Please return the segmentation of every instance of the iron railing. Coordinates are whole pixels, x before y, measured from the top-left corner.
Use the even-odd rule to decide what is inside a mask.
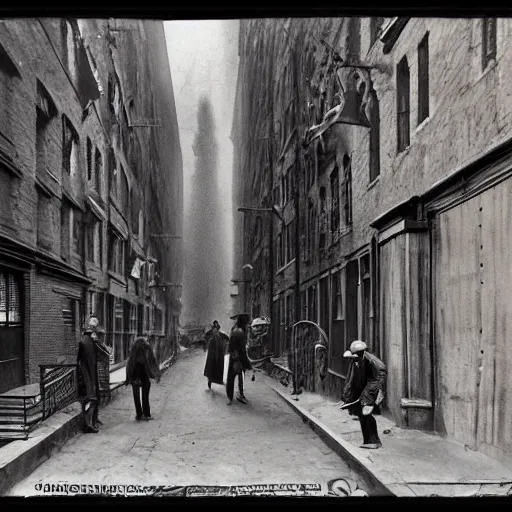
[[[78,400],[77,369],[77,364],[61,364],[57,365],[40,365],[40,380],[41,400],[43,405],[42,412],[42,419],[43,421],[58,411]]]

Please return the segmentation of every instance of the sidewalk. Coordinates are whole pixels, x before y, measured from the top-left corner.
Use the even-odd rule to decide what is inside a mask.
[[[339,403],[335,403],[315,393],[304,392],[297,397],[292,397],[289,390],[276,383],[270,386],[279,395],[343,458],[349,460],[377,483],[394,495],[403,497],[426,496],[456,497],[479,496],[512,496],[512,468],[482,454],[467,449],[462,445],[447,440],[435,435],[430,435],[419,431],[397,428],[392,421],[382,416],[376,416],[383,447],[377,450],[369,450],[358,448],[363,441],[358,421],[349,416],[348,412],[339,409]]]
[[[62,446],[79,432],[80,426],[81,406],[76,402],[51,416],[37,426],[29,435],[28,440],[14,440],[0,447],[0,496],[4,496],[6,491],[31,473],[44,462],[49,459],[54,452],[59,450]],[[126,369],[124,366],[110,373],[110,389],[113,391],[123,386],[126,378]],[[160,365],[160,370],[165,370],[177,360],[172,358]],[[33,384],[31,389],[37,387]]]

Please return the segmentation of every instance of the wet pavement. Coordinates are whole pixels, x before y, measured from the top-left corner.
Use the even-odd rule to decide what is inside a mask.
[[[41,493],[35,490],[37,484],[104,484],[174,485],[232,485],[298,483],[317,483],[323,486],[329,481],[341,478],[357,483],[359,478],[346,466],[343,460],[325,445],[309,427],[276,394],[268,385],[272,382],[268,376],[258,372],[253,383],[250,372],[246,379],[246,394],[249,404],[245,405],[236,401],[228,407],[224,386],[214,385],[209,392],[203,372],[205,356],[202,350],[189,350],[181,355],[177,363],[164,374],[159,384],[152,384],[150,396],[151,410],[154,420],[146,422],[136,422],[131,388],[120,388],[112,402],[99,413],[104,424],[98,434],[79,434],[51,458],[8,492],[10,496],[33,496]]]

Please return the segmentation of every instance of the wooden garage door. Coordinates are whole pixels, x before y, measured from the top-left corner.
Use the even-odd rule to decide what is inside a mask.
[[[434,284],[436,395],[436,427],[452,438],[467,445],[477,447],[494,456],[500,456],[512,450],[512,394],[507,390],[512,370],[512,319],[510,313],[512,282],[512,241],[510,220],[512,216],[512,180],[508,180],[474,198],[439,215],[434,232]]]

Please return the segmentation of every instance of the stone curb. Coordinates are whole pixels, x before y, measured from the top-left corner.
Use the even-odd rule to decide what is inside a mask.
[[[0,496],[4,496],[7,491],[29,475],[64,445],[68,441],[75,436],[80,429],[81,423],[81,407],[75,403],[66,410],[57,413],[40,425],[36,429],[27,440],[20,440],[14,441],[1,448],[0,453]]]
[[[273,386],[269,386],[300,416],[301,416],[304,422],[309,424],[313,431],[321,438],[324,443],[346,462],[350,469],[356,472],[363,480],[367,487],[368,494],[371,496],[410,496],[410,493],[402,493],[397,490],[394,493],[357,454],[353,446],[322,423],[294,401],[279,390]]]

